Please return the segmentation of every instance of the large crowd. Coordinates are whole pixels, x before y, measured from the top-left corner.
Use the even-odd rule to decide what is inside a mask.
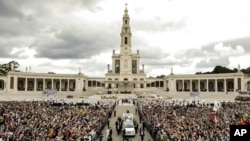
[[[0,101],[0,137],[2,140],[15,141],[94,141],[98,137],[109,120],[110,116],[116,105],[116,102],[108,101],[110,102],[98,101],[95,103],[79,103],[75,104],[71,103],[56,103],[53,101]],[[229,141],[230,137],[230,125],[250,125],[250,102],[223,102],[213,103],[198,101],[200,100],[188,101],[183,100],[181,101],[172,101],[160,99],[151,100],[135,100],[137,105],[137,110],[139,114],[140,121],[143,125],[143,128],[147,129],[155,141],[205,141],[216,140]]]
[[[231,102],[209,103],[203,102],[196,100],[190,102],[185,100],[181,101],[176,101],[154,100],[148,101],[139,101],[138,103],[139,115],[140,119],[144,126],[150,133],[155,140],[160,141],[209,141],[213,140],[217,141],[230,141],[230,125],[250,125],[250,103],[238,102]]]
[[[15,141],[92,141],[95,139],[96,135],[100,134],[108,119],[109,113],[111,113],[114,107],[114,103],[98,101],[97,103],[91,104],[83,104],[61,103],[55,103],[52,101],[6,101],[4,102],[0,102],[0,137],[2,140]]]

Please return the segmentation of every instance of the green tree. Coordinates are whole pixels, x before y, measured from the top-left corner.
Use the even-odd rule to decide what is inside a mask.
[[[245,74],[249,74],[250,76],[250,67],[249,67],[245,69],[240,70]]]
[[[48,74],[57,74],[54,72],[48,72]]]
[[[5,75],[6,74],[10,71],[11,71],[11,70],[13,66],[13,70],[15,70],[19,67],[19,63],[15,61],[10,61],[9,63],[0,65],[0,73]]]
[[[164,78],[166,76],[163,74],[159,76],[156,76],[156,78]]]
[[[213,74],[224,73],[231,73],[234,71],[230,69],[222,66],[216,66],[212,72]]]
[[[211,74],[226,73],[234,73],[238,71],[235,67],[233,70],[232,70],[226,67],[220,66],[214,66],[216,67],[212,70],[214,71],[208,72],[202,72],[204,73],[200,72],[196,72],[196,74]]]

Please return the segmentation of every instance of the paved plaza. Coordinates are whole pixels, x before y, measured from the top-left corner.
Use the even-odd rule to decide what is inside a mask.
[[[180,100],[187,99],[185,100],[199,99],[209,101],[215,101],[213,100],[222,101],[234,101],[235,97],[240,94],[236,92],[227,92],[229,93],[221,92],[212,93],[208,92],[201,92],[198,97],[190,97],[190,92],[175,93],[171,93],[167,92],[166,93],[154,94],[146,94],[142,95],[146,98],[149,97],[161,98],[165,98],[175,100]],[[8,93],[4,92],[0,92],[0,101],[2,100],[6,101],[13,100],[34,100],[49,99],[54,97],[47,97],[42,94],[42,92],[25,92],[19,91],[21,92],[12,92]],[[90,95],[86,93],[64,92],[58,92],[56,96],[57,99],[67,99],[68,94],[73,96],[72,100],[101,100],[102,95],[103,96],[110,96],[108,95],[104,95],[96,94]],[[136,98],[136,94],[113,94],[111,95],[117,97],[117,99],[124,98]]]
[[[139,118],[138,113],[135,112],[136,106],[132,104],[126,104],[128,103],[122,104],[121,102],[116,106],[115,111],[116,111],[116,115],[115,117],[113,112],[111,118],[109,118],[110,123],[110,127],[111,127],[113,132],[112,137],[113,141],[123,141],[123,139],[122,134],[117,134],[115,126],[115,121],[116,121],[118,116],[122,116],[123,113],[127,113],[126,112],[128,109],[130,113],[133,113],[135,120],[138,121],[139,125],[139,126],[138,130],[142,125],[143,124],[139,122]],[[129,137],[129,141],[141,141],[141,139],[139,133],[137,133],[135,137]],[[145,132],[144,141],[153,141],[150,135],[145,128]],[[103,141],[105,141],[107,140],[106,131],[108,127],[106,125],[102,132],[103,136],[104,136]],[[99,141],[98,139],[97,141]]]

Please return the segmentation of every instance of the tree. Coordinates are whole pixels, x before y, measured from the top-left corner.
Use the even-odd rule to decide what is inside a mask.
[[[236,73],[238,70],[235,68],[232,70],[226,67],[220,66],[214,66],[216,67],[212,70],[214,71],[208,72],[202,72],[204,73],[200,72],[196,72],[196,74],[212,74],[227,73]]]
[[[224,73],[233,73],[233,70],[230,69],[225,67],[220,66],[216,66],[212,72],[213,74]]]
[[[9,63],[0,65],[0,73],[5,75],[6,74],[13,69],[14,70],[15,70],[19,67],[19,63],[15,61],[10,61]]]
[[[57,74],[54,72],[48,72],[48,74]]]
[[[245,74],[250,74],[250,67],[249,67],[245,69],[240,70]]]
[[[164,78],[166,76],[163,74],[159,76],[156,76],[156,78]]]

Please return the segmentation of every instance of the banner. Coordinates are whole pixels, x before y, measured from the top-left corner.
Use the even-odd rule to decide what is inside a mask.
[[[43,96],[46,97],[56,97],[57,93],[57,89],[44,89],[43,92]]]
[[[190,92],[190,97],[197,98],[195,97],[199,97],[199,92]]]

